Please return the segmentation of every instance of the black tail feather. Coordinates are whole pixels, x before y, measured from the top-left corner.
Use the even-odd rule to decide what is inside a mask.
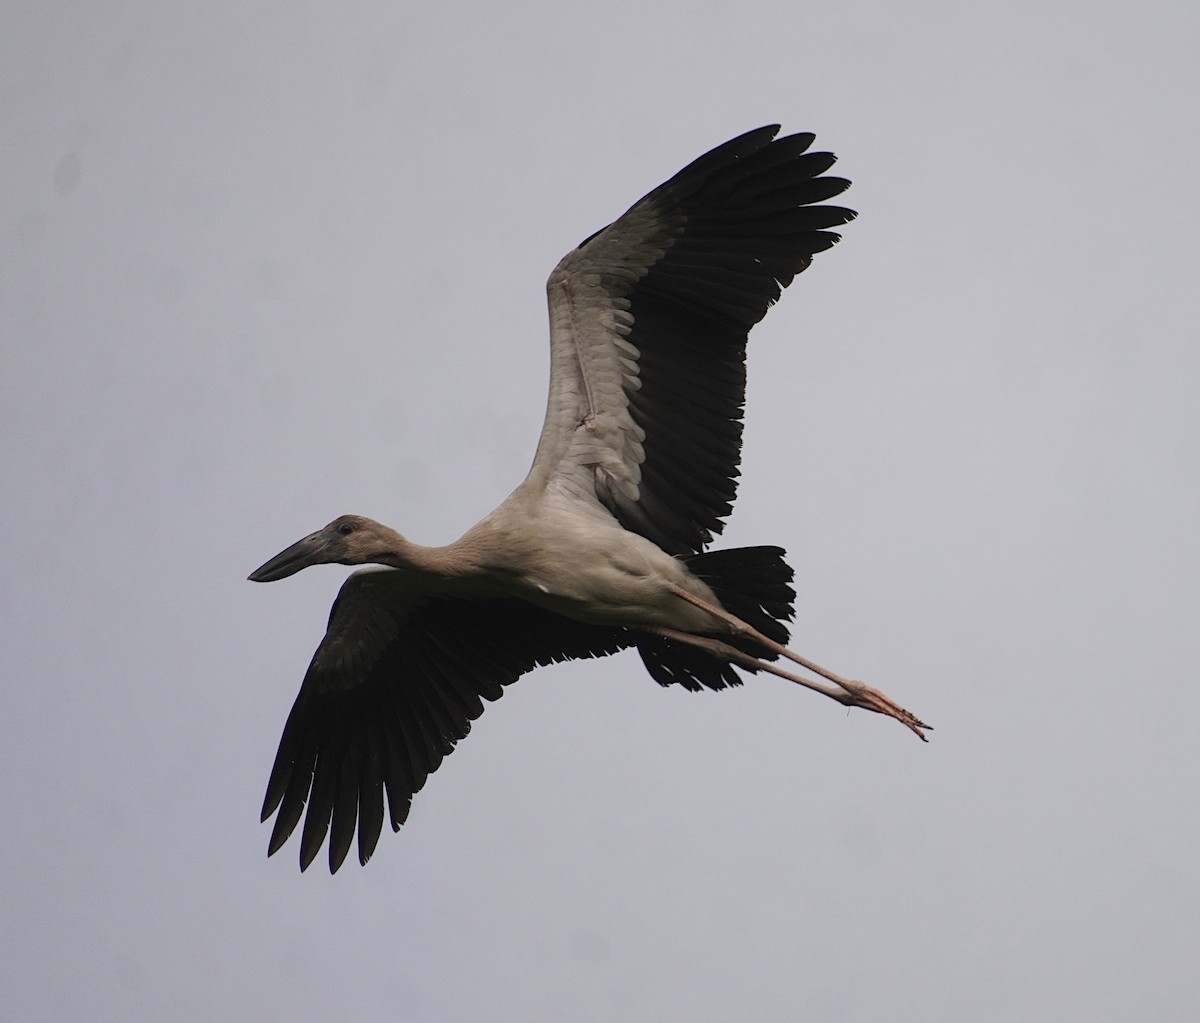
[[[795,592],[791,585],[794,574],[784,559],[785,552],[780,547],[760,546],[705,552],[683,558],[689,569],[706,582],[716,595],[724,609],[776,642],[786,644],[789,637],[787,622],[792,619]],[[679,683],[693,692],[706,688],[717,690],[741,684],[741,680],[732,666],[693,647],[661,637],[648,636],[638,640],[639,651],[650,675],[663,686]],[[723,635],[714,629],[714,635],[758,658],[772,660],[777,656],[754,642]]]

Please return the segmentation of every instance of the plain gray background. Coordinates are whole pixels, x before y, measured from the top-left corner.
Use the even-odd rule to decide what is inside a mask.
[[[289,3],[10,5],[0,35],[0,454],[3,470],[0,636],[0,997],[8,1020],[398,1019],[403,1020],[1195,1020],[1198,1009],[1196,666],[1200,487],[1196,4],[560,3],[341,6]],[[258,808],[280,730],[345,569],[326,567],[268,587],[243,581],[251,568],[341,512],[367,513],[426,543],[449,542],[508,493],[529,467],[544,407],[547,360],[543,281],[560,255],[707,148],[776,119],[837,152],[859,217],[752,334],[744,485],[723,544],[781,543],[801,576],[794,646],[812,658],[876,684],[938,726],[931,742],[768,677],[721,695],[659,689],[633,654],[528,675],[487,711],[366,869],[296,871],[297,841],[268,862]]]

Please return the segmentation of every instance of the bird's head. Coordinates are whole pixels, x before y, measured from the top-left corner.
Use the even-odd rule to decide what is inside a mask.
[[[392,530],[366,517],[344,514],[318,531],[298,541],[272,558],[249,575],[250,581],[267,582],[283,579],[313,565],[333,563],[351,565],[374,563],[386,563],[385,559],[396,552],[397,545],[404,543],[403,538]]]

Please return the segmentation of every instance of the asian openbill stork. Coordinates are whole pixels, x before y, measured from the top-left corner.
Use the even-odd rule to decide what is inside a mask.
[[[548,278],[552,370],[545,422],[529,476],[500,506],[448,547],[423,547],[367,517],[344,515],[267,561],[249,579],[274,582],[318,563],[380,566],[354,572],[343,585],[282,734],[263,805],[263,821],[278,810],[268,852],[278,851],[307,810],[299,854],[304,870],[329,834],[330,871],[342,865],[357,828],[360,863],[368,861],[386,816],[398,831],[415,794],[502,688],[536,666],[636,647],[650,675],[662,685],[720,689],[741,682],[735,669],[771,672],[852,706],[894,717],[922,738],[928,726],[878,691],[817,666],[787,648],[794,576],[777,546],[704,551],[732,509],[740,460],[747,333],[811,259],[840,238],[830,230],[854,218],[852,210],[823,203],[848,188],[848,180],[826,175],[836,157],[810,150],[811,133],[777,138],[778,125],[744,133],[696,160],[562,259]],[[828,681],[801,677],[770,663],[783,656]]]

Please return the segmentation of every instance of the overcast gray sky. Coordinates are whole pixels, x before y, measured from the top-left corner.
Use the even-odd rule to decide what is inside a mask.
[[[0,999],[9,1020],[393,1019],[419,1021],[1196,1019],[1200,897],[1196,864],[1200,634],[1200,295],[1197,4],[698,3],[338,5],[289,3],[23,5],[7,12],[0,38],[0,463],[3,469],[0,636]],[[562,254],[706,148],[772,120],[837,152],[859,217],[752,334],[744,486],[723,544],[783,544],[800,574],[795,646],[813,659],[876,684],[938,727],[927,747],[898,726],[766,677],[720,695],[659,689],[633,654],[528,675],[487,711],[366,868],[297,872],[295,840],[268,862],[258,809],[280,730],[345,569],[320,568],[268,587],[244,581],[266,557],[342,512],[369,514],[426,543],[448,542],[503,498],[529,467],[544,407],[547,357],[543,280]]]

